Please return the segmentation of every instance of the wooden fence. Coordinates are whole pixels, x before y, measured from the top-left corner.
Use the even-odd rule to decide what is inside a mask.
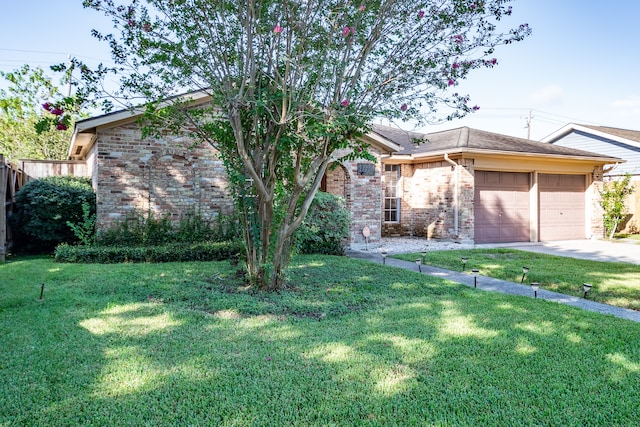
[[[625,228],[621,231],[624,233],[629,233],[631,234],[640,233],[640,177],[635,177],[638,179],[631,181],[634,185],[634,192],[627,198],[626,202],[626,206],[629,213],[630,214],[626,221]]]
[[[0,262],[4,262],[6,257],[7,251],[11,246],[13,242],[13,238],[7,220],[13,211],[14,200],[16,192],[22,187],[24,178],[23,172],[13,165],[6,162],[3,155],[0,153]]]

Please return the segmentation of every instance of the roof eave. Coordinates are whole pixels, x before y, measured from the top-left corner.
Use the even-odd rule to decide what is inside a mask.
[[[144,107],[136,107],[136,108],[114,112],[76,122],[73,134],[70,143],[68,151],[68,155],[70,159],[74,159],[82,158],[88,151],[94,142],[98,128],[108,128],[121,124],[133,122],[145,112]],[[196,105],[206,102],[212,97],[204,91],[200,91],[177,97],[187,101],[192,102]],[[89,141],[84,142],[80,153],[76,155],[78,142],[82,135],[88,135]],[[165,106],[170,105],[171,101],[166,101],[159,106]]]
[[[550,159],[578,161],[587,162],[607,164],[623,163],[627,161],[619,158],[604,156],[590,156],[568,155],[548,153],[539,153],[517,152],[494,150],[488,150],[461,148],[450,150],[441,150],[429,152],[398,156],[392,155],[389,159],[408,160],[414,160],[412,161],[424,160],[428,158],[434,158],[443,157],[446,153],[448,156],[455,155],[468,155],[472,154],[487,155],[493,155],[517,157],[544,158]]]
[[[378,147],[379,148],[388,153],[400,151],[402,147],[388,139],[375,132],[370,132],[362,136],[364,141]]]

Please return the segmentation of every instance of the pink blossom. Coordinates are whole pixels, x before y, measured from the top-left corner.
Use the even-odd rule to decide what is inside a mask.
[[[59,130],[63,131],[68,129],[67,125],[61,122],[60,122],[56,124],[56,129]]]
[[[344,99],[341,103],[342,108],[343,107],[347,107],[349,105],[349,101],[348,99]]]
[[[64,110],[58,107],[57,107],[50,110],[51,114],[53,114],[59,116],[64,114]]]
[[[359,8],[359,12],[360,10],[361,12],[365,11],[365,5],[363,4],[361,4]]]
[[[454,69],[458,69],[460,66],[460,64],[456,62],[455,61],[452,65],[453,70]]]
[[[271,357],[269,356],[267,356],[266,359],[266,361],[271,361]]]
[[[45,102],[42,106],[45,110],[50,111],[53,107],[49,102]]]
[[[274,28],[273,31],[273,32],[277,34],[282,33],[283,29],[282,27],[277,24]]]
[[[448,86],[451,86],[455,84],[455,81],[453,79],[449,79],[448,82]]]
[[[512,6],[509,6],[506,12],[505,11],[506,15],[511,15],[512,13]]]
[[[474,111],[478,111],[480,108],[479,106],[475,105],[476,106],[472,107],[473,112]]]
[[[345,37],[346,37],[351,33],[352,29],[347,26],[345,26],[342,30],[342,36]]]
[[[150,32],[152,28],[150,22],[149,24],[148,22],[144,24],[143,29],[146,32]]]
[[[405,103],[406,104],[402,104],[400,108],[403,112],[407,110],[408,108],[407,104]]]
[[[459,34],[451,37],[451,40],[457,43],[462,43],[464,40],[464,36]]]
[[[424,10],[420,10],[418,13],[418,15],[417,15],[419,19],[422,19],[423,18],[425,14]]]

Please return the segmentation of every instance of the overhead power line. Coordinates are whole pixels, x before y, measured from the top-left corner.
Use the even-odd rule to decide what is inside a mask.
[[[66,55],[69,53],[67,52],[43,51],[37,50],[11,49],[13,48],[0,48],[0,51],[14,52],[21,53],[28,53],[47,54],[58,55],[63,54],[61,55]]]

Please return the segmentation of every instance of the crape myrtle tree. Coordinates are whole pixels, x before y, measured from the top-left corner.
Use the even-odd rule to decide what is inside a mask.
[[[360,137],[368,131],[371,120],[379,116],[424,122],[461,117],[477,108],[470,105],[468,96],[455,92],[455,86],[473,70],[496,66],[495,47],[521,40],[531,32],[526,24],[502,29],[500,21],[512,13],[507,0],[433,0],[429,1],[369,0],[148,0],[118,4],[110,0],[86,0],[83,5],[101,11],[113,19],[115,31],[111,34],[93,33],[111,45],[116,67],[90,70],[76,62],[89,84],[83,89],[88,97],[104,76],[112,72],[120,76],[120,89],[113,95],[133,106],[145,104],[145,135],[188,135],[196,142],[210,144],[218,150],[226,166],[236,205],[243,219],[250,284],[265,290],[275,290],[283,286],[295,230],[301,224],[330,163],[356,158],[373,159]],[[205,95],[211,102],[193,109],[193,98]]]

